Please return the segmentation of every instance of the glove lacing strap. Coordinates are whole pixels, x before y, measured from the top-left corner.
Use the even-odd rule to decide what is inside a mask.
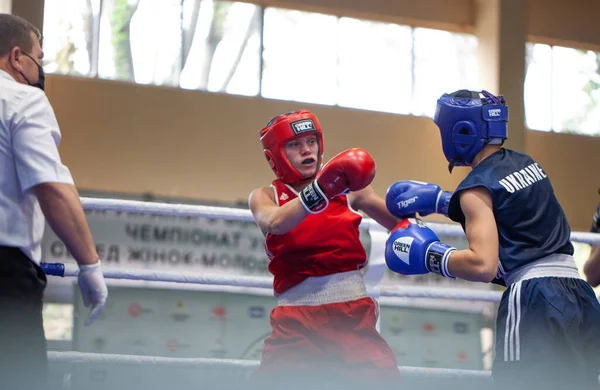
[[[329,203],[329,199],[325,195],[321,188],[319,186],[316,180],[315,180],[309,184],[300,192],[299,197],[301,202],[304,207],[309,213],[316,214],[321,212],[326,209]]]
[[[438,241],[430,244],[426,252],[425,266],[430,272],[435,273],[448,278],[455,279],[455,277],[449,272],[448,267],[448,261],[451,253],[457,249]]]

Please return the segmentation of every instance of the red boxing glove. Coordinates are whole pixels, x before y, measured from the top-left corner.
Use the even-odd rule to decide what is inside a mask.
[[[311,213],[318,213],[324,210],[329,204],[329,200],[336,196],[349,193],[351,191],[358,191],[368,186],[374,178],[376,170],[376,166],[374,160],[368,152],[359,148],[354,148],[342,152],[332,158],[318,173],[316,179],[302,190],[299,198],[304,207]]]

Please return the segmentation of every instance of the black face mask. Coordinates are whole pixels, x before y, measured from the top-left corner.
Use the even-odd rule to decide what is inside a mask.
[[[22,75],[29,85],[36,87],[44,91],[45,85],[45,74],[43,69],[41,65],[36,62],[33,57],[32,58],[29,54],[23,53],[24,55],[28,57],[37,65],[38,69],[38,79],[37,83],[32,84],[26,76],[21,72],[18,72]]]

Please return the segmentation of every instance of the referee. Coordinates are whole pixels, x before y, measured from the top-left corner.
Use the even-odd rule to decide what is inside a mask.
[[[78,281],[85,305],[91,309],[88,325],[100,315],[107,298],[107,291],[97,254],[70,171],[61,161],[58,150],[61,133],[52,108],[44,92],[44,73],[41,64],[43,56],[39,30],[26,20],[9,14],[0,14],[0,389],[45,389],[47,374],[47,350],[42,318],[43,295],[47,279],[39,266],[41,259],[41,242],[46,220],[79,264],[80,272]]]

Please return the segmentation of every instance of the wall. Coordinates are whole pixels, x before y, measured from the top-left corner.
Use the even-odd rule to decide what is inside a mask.
[[[394,180],[409,178],[434,181],[448,187],[456,186],[461,175],[450,176],[447,172],[437,128],[428,118],[394,115],[281,101],[193,91],[57,76],[48,76],[48,95],[53,105],[63,132],[61,151],[64,161],[69,165],[78,184],[82,188],[135,193],[151,191],[164,196],[186,197],[232,201],[245,200],[250,191],[259,186],[270,184],[272,174],[263,156],[257,133],[270,118],[280,113],[304,107],[316,112],[325,130],[325,159],[351,147],[363,147],[372,153],[378,165],[378,174],[374,186],[381,195]]]
[[[589,0],[528,0],[529,4],[529,33],[532,39],[545,43],[580,47],[586,49],[600,50],[600,26],[597,20],[597,16],[600,12],[600,2]]]
[[[528,153],[542,165],[549,175],[558,198],[565,211],[573,230],[589,231],[592,221],[592,215],[600,199],[596,190],[600,187],[600,137],[589,137],[569,134],[528,131],[527,136],[527,145]]]
[[[274,115],[302,107],[312,110],[317,114],[325,130],[325,159],[349,147],[362,147],[370,151],[376,160],[378,169],[373,188],[382,196],[391,182],[401,179],[412,179],[435,182],[448,189],[454,188],[466,173],[466,168],[457,168],[452,176],[447,171],[437,128],[429,118],[386,114],[364,111],[247,97],[57,76],[48,76],[48,92],[63,132],[61,151],[64,160],[69,166],[79,187],[84,189],[132,193],[153,192],[158,195],[208,200],[245,201],[250,191],[271,181],[272,175],[263,157],[257,131]],[[600,162],[600,138],[529,131],[527,135],[528,150],[548,172],[574,230],[588,229],[592,212],[598,199],[596,192]]]

